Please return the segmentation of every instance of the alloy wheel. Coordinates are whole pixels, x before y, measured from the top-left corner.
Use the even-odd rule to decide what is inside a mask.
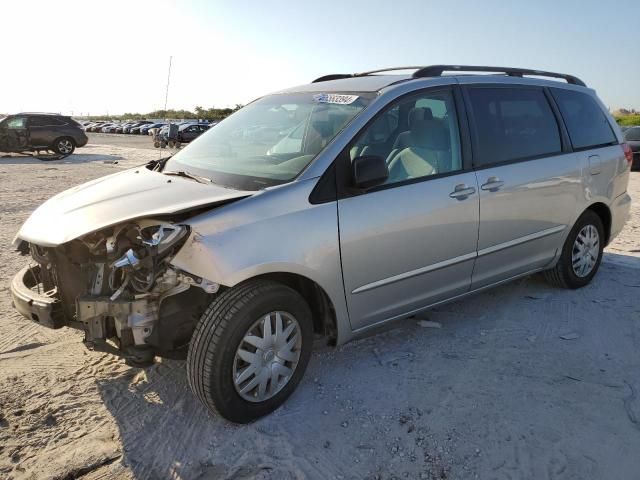
[[[70,154],[73,150],[73,146],[72,142],[68,139],[63,139],[58,142],[57,147],[58,151],[62,154]]]

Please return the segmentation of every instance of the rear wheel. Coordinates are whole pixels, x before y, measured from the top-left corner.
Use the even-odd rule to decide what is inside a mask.
[[[269,413],[278,408],[294,390],[302,378],[310,357],[313,338],[313,327],[310,309],[304,299],[294,290],[278,283],[261,280],[247,282],[220,294],[211,304],[198,323],[191,341],[187,361],[188,381],[193,392],[208,409],[234,422],[246,423]]]
[[[74,151],[76,147],[75,143],[73,139],[68,137],[64,137],[56,140],[53,145],[53,150],[58,154],[68,156],[66,155],[71,155]]]
[[[587,285],[595,275],[601,262],[605,238],[602,220],[595,212],[588,210],[578,219],[566,240],[559,260],[555,267],[545,272],[545,277],[552,285],[564,288],[576,289]]]

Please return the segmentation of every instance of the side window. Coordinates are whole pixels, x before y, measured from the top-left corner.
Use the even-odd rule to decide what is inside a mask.
[[[618,143],[614,133],[605,115],[599,105],[590,95],[580,92],[562,89],[552,88],[551,91],[565,122],[573,147],[579,149],[610,144]]]
[[[26,128],[26,118],[24,117],[15,117],[8,120],[7,124],[7,128],[10,129],[21,129]]]
[[[45,117],[31,117],[29,122],[31,127],[40,127],[53,125],[53,124],[50,120]]]
[[[358,156],[375,155],[385,158],[389,169],[388,184],[445,173],[454,172],[462,169],[462,162],[460,150],[460,139],[454,101],[450,90],[417,94],[402,99],[389,107],[375,118],[373,122],[358,135],[351,147],[350,154],[352,160]]]
[[[379,115],[367,129],[365,133],[361,134],[350,150],[351,160],[357,156],[370,155],[378,155],[386,157],[390,151],[397,133],[399,122],[399,105],[396,105],[381,115]]]
[[[475,149],[477,153],[474,157],[474,163],[479,166],[484,166],[512,160],[523,159],[552,154],[561,152],[561,140],[559,128],[552,110],[542,89],[536,88],[498,88],[470,87],[468,92],[473,118],[473,126]]]
[[[47,125],[42,117],[31,117],[29,123],[31,127],[41,127]]]
[[[37,116],[35,117],[31,117],[29,122],[31,127],[61,126],[66,123],[59,119],[49,116]]]

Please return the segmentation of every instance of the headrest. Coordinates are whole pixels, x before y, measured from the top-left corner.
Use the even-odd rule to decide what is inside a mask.
[[[411,141],[413,146],[431,149],[434,150],[448,150],[450,147],[450,143],[449,132],[445,125],[439,121],[434,120],[430,121],[416,121],[415,127],[411,131]]]
[[[424,121],[433,120],[433,115],[431,109],[426,107],[418,107],[410,109],[408,120],[410,130],[416,126],[417,122]]]

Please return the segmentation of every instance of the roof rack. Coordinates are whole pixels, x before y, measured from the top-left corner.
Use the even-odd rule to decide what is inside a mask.
[[[334,80],[357,77],[366,76],[377,73],[402,70],[419,70],[425,67],[419,66],[406,66],[404,67],[393,67],[373,70],[364,72],[349,74],[331,74],[320,77],[312,81],[312,83],[315,83]]]
[[[51,112],[20,112],[14,115],[53,115],[64,116],[62,114]]]
[[[476,66],[462,65],[435,65],[431,66],[414,66],[385,68],[365,72],[349,74],[329,74],[316,79],[311,83],[317,83],[326,81],[366,76],[377,73],[402,70],[416,70],[411,77],[415,78],[436,77],[442,76],[443,72],[483,72],[500,73],[515,77],[532,76],[538,76],[565,79],[567,83],[582,86],[587,86],[581,79],[571,75],[537,70],[507,67]]]
[[[545,71],[528,69],[505,67],[477,66],[459,65],[436,65],[423,67],[413,73],[413,78],[434,77],[441,76],[445,72],[481,72],[502,73],[509,76],[522,77],[526,75],[533,76],[540,76],[554,78],[560,78],[565,80],[570,84],[585,86],[587,85],[580,79],[571,75]]]

